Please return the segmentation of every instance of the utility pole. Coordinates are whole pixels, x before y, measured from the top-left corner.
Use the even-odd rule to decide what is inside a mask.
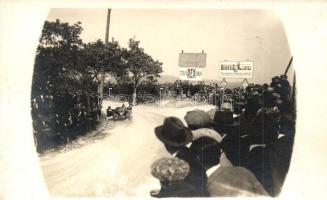
[[[108,9],[107,14],[106,32],[105,37],[105,46],[108,47],[109,31],[110,23],[110,19],[111,9]],[[99,92],[101,100],[103,99],[103,92],[105,76],[105,73],[103,67],[105,66],[102,66],[101,73],[99,89]]]
[[[286,69],[285,70],[284,75],[286,76],[289,69],[291,65],[293,60],[293,55],[290,60]]]
[[[107,46],[108,45],[109,35],[110,21],[110,19],[111,9],[108,9],[107,16],[106,32],[105,41],[105,45]]]

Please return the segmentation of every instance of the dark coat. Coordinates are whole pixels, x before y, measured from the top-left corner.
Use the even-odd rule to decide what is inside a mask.
[[[270,153],[269,149],[268,149],[264,147],[254,147],[249,153],[248,160],[245,166],[248,169],[255,175],[258,180],[269,194],[269,195],[274,196],[275,193],[273,189],[272,170],[272,162]]]
[[[211,197],[217,197],[248,196],[268,195],[264,188],[258,181],[254,175],[248,170],[242,167],[235,167],[231,166],[227,167],[220,166],[213,174],[211,174],[208,180],[208,189]]]
[[[189,183],[184,181],[179,181],[181,182],[172,183],[168,185],[162,184],[161,183],[161,188],[159,193],[157,197],[163,198],[172,197],[195,197],[198,195],[196,191],[196,189],[193,185]]]
[[[278,122],[276,116],[273,114],[267,114],[263,112],[259,112],[258,114],[251,125],[250,130],[248,130],[248,134],[250,138],[250,143],[253,144],[268,144],[272,143],[276,141],[278,136]]]
[[[252,172],[263,186],[268,193],[272,196],[278,196],[280,192],[282,187],[289,168],[294,140],[293,138],[288,136],[284,136],[276,141],[276,142],[265,147],[256,147],[249,152],[248,161],[244,166]]]
[[[240,135],[234,134],[229,134],[224,137],[221,143],[221,145],[222,149],[226,156],[232,164],[234,166],[244,166],[244,164],[247,160],[248,158],[249,142],[249,138],[247,137],[241,137]]]
[[[190,172],[188,176],[187,176],[184,181],[187,185],[191,184],[194,189],[194,192],[192,193],[193,197],[205,197],[209,196],[207,189],[207,177],[205,169],[202,166],[193,153],[192,150],[185,147],[185,148],[181,149],[176,155],[176,157],[181,159],[185,161],[189,164],[190,168]]]

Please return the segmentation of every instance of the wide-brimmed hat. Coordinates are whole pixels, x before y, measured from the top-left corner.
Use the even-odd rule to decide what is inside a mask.
[[[236,118],[234,119],[232,111],[217,111],[215,114],[214,120],[211,123],[212,127],[217,131],[221,133],[228,133],[232,132],[237,129],[240,125],[240,120]]]
[[[167,158],[165,157],[155,161],[151,166],[151,174],[162,182],[166,183],[169,182],[176,182],[184,180],[184,178],[188,175],[190,171],[190,167],[188,163],[183,160],[179,159],[175,157]]]
[[[166,117],[164,121],[163,125],[159,126],[155,128],[155,133],[158,139],[165,144],[170,146],[179,147],[183,146],[187,144],[192,141],[192,133],[188,128],[184,126],[183,122],[178,118],[174,117]]]
[[[211,120],[209,115],[205,111],[196,109],[197,110],[188,111],[184,117],[185,120],[189,128],[194,129],[203,128],[208,126],[209,125],[210,125]]]
[[[217,142],[220,143],[222,140],[222,136],[216,131],[212,129],[206,128],[203,128],[195,130],[192,131],[193,137],[193,141],[194,141],[202,137],[208,137],[213,139]]]

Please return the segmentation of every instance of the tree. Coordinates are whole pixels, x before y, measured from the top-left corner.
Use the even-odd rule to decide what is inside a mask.
[[[38,93],[50,92],[51,88],[53,88],[51,92],[67,90],[76,85],[71,75],[69,70],[73,68],[77,65],[81,47],[82,47],[82,41],[79,37],[82,31],[81,23],[77,22],[76,24],[70,25],[67,23],[61,23],[58,19],[54,22],[45,21],[37,50],[37,51],[34,69],[33,88]],[[62,88],[58,90],[55,88]]]
[[[81,63],[79,71],[81,71],[84,79],[86,79],[90,82],[94,82],[100,85],[100,73],[104,72],[115,77],[127,76],[127,72],[122,58],[123,50],[116,41],[109,42],[107,46],[100,40],[95,41],[97,42],[86,43],[88,44],[83,45],[82,55],[81,59]]]
[[[137,89],[143,80],[152,80],[156,77],[160,77],[160,75],[159,75],[162,71],[162,63],[158,61],[153,59],[151,56],[144,52],[144,49],[140,47],[139,46],[140,41],[137,41],[133,39],[129,39],[129,46],[128,44],[129,49],[125,51],[124,57],[127,68],[129,74],[130,80],[133,84],[133,104],[137,103],[136,102],[136,99]]]
[[[32,87],[32,99],[33,97],[32,109],[33,125],[37,142],[38,151],[42,151],[43,148],[49,148],[48,141],[53,144],[59,144],[63,138],[71,138],[76,133],[75,129],[78,123],[82,129],[78,128],[78,133],[82,134],[88,130],[83,124],[91,122],[91,118],[95,115],[91,112],[90,105],[92,104],[94,109],[98,106],[98,102],[96,98],[90,98],[90,95],[95,97],[96,88],[97,84],[96,81],[89,81],[92,77],[85,73],[84,47],[80,36],[82,29],[80,21],[72,25],[58,21],[53,22],[45,21],[37,50],[35,62]],[[85,118],[76,116],[72,116],[76,108],[81,110],[85,107],[89,108],[87,114],[92,117]],[[86,96],[88,100],[87,104],[79,100],[81,96]]]

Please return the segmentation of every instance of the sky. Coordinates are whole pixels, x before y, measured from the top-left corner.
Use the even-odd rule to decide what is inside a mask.
[[[140,46],[144,48],[146,53],[163,63],[163,75],[179,76],[178,59],[179,54],[183,49],[185,53],[199,53],[203,50],[207,55],[206,66],[203,70],[203,80],[207,79],[219,81],[223,79],[219,75],[219,64],[224,61],[254,61],[253,79],[248,79],[249,82],[258,83],[270,82],[272,76],[283,74],[291,56],[291,55],[282,23],[276,15],[268,10],[220,10],[216,9],[204,10],[186,10],[176,9],[172,10],[150,9],[113,9],[111,12],[109,39],[113,38],[118,41],[122,46],[127,47],[129,38],[135,37],[136,40],[140,40]],[[48,17],[49,22],[58,19],[64,22],[75,23],[78,21],[82,22],[83,31],[81,37],[84,42],[92,42],[98,39],[104,40],[105,34],[107,13],[107,9],[74,9],[60,8],[51,10]],[[293,71],[292,67],[288,74],[291,81],[292,79]],[[235,79],[226,79],[232,82],[241,80]]]

